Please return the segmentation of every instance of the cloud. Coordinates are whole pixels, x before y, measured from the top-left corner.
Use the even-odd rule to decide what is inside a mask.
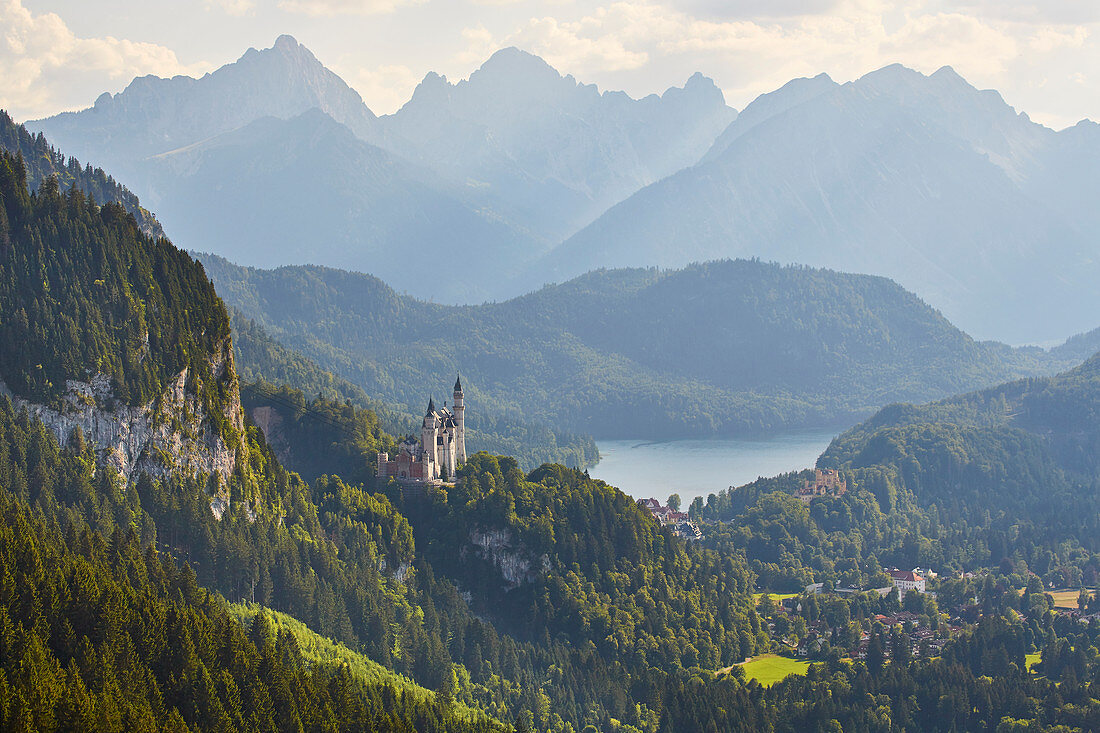
[[[1068,30],[1063,31],[1052,28],[1040,28],[1030,40],[1029,45],[1032,50],[1041,53],[1045,53],[1064,48],[1079,48],[1084,45],[1090,35],[1087,28],[1078,26]]]
[[[283,10],[314,16],[369,15],[376,15],[392,13],[403,7],[420,4],[427,0],[284,0],[278,4]]]
[[[601,8],[595,17],[586,17],[576,22],[563,22],[551,17],[533,19],[526,25],[508,37],[506,45],[515,45],[542,56],[547,62],[559,69],[583,69],[587,71],[613,71],[639,68],[647,63],[650,54],[644,50],[630,50],[631,41],[629,31],[620,24],[607,25],[605,17],[610,11]]]
[[[479,24],[479,26],[465,28],[460,32],[466,47],[456,55],[456,60],[465,65],[470,64],[478,64],[484,61],[495,51],[499,49],[501,45],[491,32],[483,25]]]
[[[1069,88],[1071,73],[1097,69],[1093,26],[1070,21],[1088,20],[1100,3],[1053,0],[1048,4],[1015,0],[969,0],[967,12],[952,9],[961,4],[942,0],[795,0],[723,2],[716,0],[619,0],[602,5],[531,18],[504,32],[490,33],[481,26],[465,38],[468,48],[461,58],[484,60],[494,49],[511,44],[540,55],[563,73],[571,73],[586,82],[598,81],[603,88],[622,88],[638,95],[660,90],[663,85],[680,83],[696,69],[713,77],[733,105],[740,106],[796,77],[826,72],[838,80],[852,79],[891,63],[901,63],[927,73],[949,64],[978,86],[996,88],[1047,104],[1056,99],[1050,86],[1039,96],[1035,69],[1044,64],[1069,69],[1056,77],[1067,100],[1080,93]],[[1053,107],[1030,106],[1032,116],[1054,120]]]
[[[878,50],[887,58],[896,58],[908,64],[926,69],[948,63],[961,66],[970,75],[995,75],[1004,71],[1008,63],[1020,55],[1021,40],[972,16],[956,13],[928,15],[913,18],[895,33],[884,37]]]
[[[205,6],[208,10],[214,8],[219,9],[231,16],[242,16],[252,14],[256,6],[254,0],[205,0]]]
[[[1010,21],[1024,23],[1062,24],[1070,25],[1100,22],[1100,3],[1091,0],[992,0],[942,0],[939,4],[946,6],[944,9],[978,16],[985,19]]]
[[[769,19],[800,16],[830,12],[839,4],[839,0],[740,0],[734,3],[727,0],[671,0],[666,4],[670,8],[702,19],[715,20],[754,19],[764,18]]]
[[[106,85],[150,73],[165,76],[194,72],[199,69],[181,64],[172,50],[160,45],[110,37],[82,38],[75,35],[58,15],[50,13],[36,15],[22,5],[21,0],[0,0],[0,26],[6,29],[0,39],[0,104],[18,120],[52,114],[62,109],[71,109],[91,103],[91,99],[81,96],[88,82],[94,79],[100,91]]]
[[[385,65],[372,69],[362,69],[341,75],[365,100],[369,100],[369,106],[375,114],[382,115],[394,112],[409,100],[421,77],[406,65]]]

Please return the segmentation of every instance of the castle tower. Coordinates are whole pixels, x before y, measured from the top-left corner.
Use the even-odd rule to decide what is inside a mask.
[[[465,463],[467,458],[464,437],[464,408],[463,393],[460,376],[457,376],[453,395],[454,402],[455,436],[455,441],[454,450],[457,463]]]
[[[427,477],[433,479],[439,477],[439,464],[437,458],[437,440],[439,424],[435,409],[434,398],[430,398],[429,404],[422,425],[422,432],[421,443],[424,453],[424,458],[428,463]]]

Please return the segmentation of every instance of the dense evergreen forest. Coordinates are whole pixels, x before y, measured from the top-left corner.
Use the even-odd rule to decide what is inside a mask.
[[[48,143],[42,132],[35,135],[27,131],[24,125],[15,123],[6,111],[0,110],[0,149],[14,156],[22,156],[26,170],[28,185],[33,192],[47,179],[54,176],[62,193],[75,188],[99,204],[118,203],[133,216],[144,233],[154,238],[164,237],[163,229],[153,214],[143,208],[135,195],[100,168],[94,168],[90,165],[82,166],[74,157],[67,157]]]
[[[409,695],[390,684],[365,685],[342,667],[307,666],[292,634],[276,633],[263,619],[244,629],[228,612],[223,600],[198,585],[213,578],[199,560],[200,575],[157,549],[155,525],[141,509],[133,488],[122,486],[106,470],[95,471],[95,456],[79,447],[62,451],[39,423],[12,412],[9,400],[0,400],[0,680],[0,729],[15,731],[255,731],[288,730],[482,731],[505,730],[488,719],[468,720],[455,715],[432,695]]]
[[[726,520],[706,543],[685,544],[615,488],[558,464],[523,471],[518,459],[475,453],[450,485],[416,491],[374,482],[368,456],[396,440],[357,395],[286,349],[262,349],[273,373],[308,375],[308,384],[284,387],[257,381],[242,392],[245,404],[281,416],[285,446],[252,422],[239,437],[239,459],[223,487],[218,475],[140,475],[130,483],[104,465],[79,430],[62,445],[44,424],[0,396],[0,720],[5,730],[313,730],[641,732],[854,730],[1092,730],[1100,726],[1099,629],[1051,614],[1040,584],[1054,573],[1095,569],[1094,434],[1075,428],[1095,417],[1100,359],[1057,378],[1021,382],[924,408],[892,408],[836,442],[821,462],[842,467],[853,487],[844,497],[803,505],[788,494],[800,476],[780,477],[691,507],[696,516]],[[165,241],[147,238],[121,206],[96,204],[49,181],[31,194],[19,157],[1,157],[0,324],[5,340],[28,348],[4,351],[0,374],[20,395],[56,401],[65,379],[103,369],[131,405],[155,399],[166,378],[185,368],[199,370],[229,335],[228,316],[199,265]],[[934,658],[853,661],[829,654],[807,674],[764,688],[734,663],[777,644],[750,595],[759,585],[872,573],[891,557],[992,570],[981,584],[944,585],[943,603],[975,595],[984,614]],[[337,663],[305,650],[319,636],[349,650]],[[415,681],[366,677],[354,653]],[[1039,674],[1027,672],[1024,653],[1041,653]],[[866,614],[859,597],[845,604],[851,618]],[[215,514],[212,497],[230,498]]]
[[[141,232],[132,216],[116,203],[98,206],[76,187],[62,194],[54,177],[48,178],[33,196],[27,189],[27,171],[22,158],[0,152],[0,252],[4,265],[0,280],[0,342],[20,347],[0,349],[0,375],[15,394],[40,402],[57,403],[70,379],[85,380],[95,371],[110,376],[115,396],[127,405],[141,405],[160,395],[169,381],[187,368],[191,382],[205,385],[204,405],[224,402],[218,391],[225,385],[211,373],[210,359],[229,335],[228,314],[200,266],[165,239],[153,240]]]
[[[285,267],[270,271],[238,267],[218,257],[201,255],[221,297],[278,339],[367,391],[419,414],[425,390],[461,372],[469,386],[467,397],[483,416],[515,415],[598,436],[662,438],[723,434],[752,434],[803,426],[850,424],[890,402],[933,399],[1027,375],[1052,373],[1077,363],[1070,353],[975,342],[914,296],[887,279],[747,261],[712,262],[676,271],[640,270],[600,271],[508,301],[478,306],[442,306],[399,295],[375,277],[316,267]]]

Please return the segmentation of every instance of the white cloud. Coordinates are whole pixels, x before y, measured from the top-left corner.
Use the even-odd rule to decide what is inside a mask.
[[[975,17],[955,13],[917,16],[911,19],[899,31],[884,38],[880,46],[880,54],[926,70],[947,64],[953,65],[964,75],[995,75],[1004,71],[1009,62],[1020,55],[1020,40],[1003,30],[982,22]]]
[[[1030,99],[1055,99],[1051,89],[1033,95],[1040,87],[1033,70],[1045,62],[1069,67],[1059,77],[1069,90],[1071,72],[1097,68],[1096,46],[1089,25],[1064,22],[1089,16],[1088,8],[1099,4],[1057,0],[1045,9],[1034,3],[1006,0],[1001,12],[985,11],[1000,6],[993,0],[971,0],[971,12],[951,11],[948,0],[779,0],[769,13],[762,0],[723,4],[715,0],[619,0],[608,4],[533,18],[515,25],[508,31],[491,34],[482,27],[467,36],[466,61],[483,60],[496,48],[512,44],[538,54],[564,73],[571,73],[584,81],[598,81],[603,88],[623,88],[638,95],[660,90],[664,84],[680,83],[695,69],[713,76],[733,105],[742,107],[759,94],[773,90],[792,78],[826,72],[843,82],[895,61],[928,73],[948,64],[977,86],[1000,88],[1014,103],[1013,89]],[[1039,119],[1058,120],[1060,114],[1033,106],[1027,110]],[[1016,16],[1033,18],[1032,22],[1019,22]]]
[[[1078,26],[1064,31],[1049,27],[1038,29],[1028,43],[1031,49],[1040,53],[1045,53],[1061,48],[1081,48],[1090,36],[1088,29],[1082,26]]]
[[[229,15],[234,16],[242,16],[252,14],[256,7],[254,0],[205,0],[205,5],[207,9],[217,8]]]
[[[486,60],[494,51],[498,50],[501,46],[490,31],[483,25],[479,24],[479,26],[465,28],[460,32],[466,47],[458,54],[455,59],[464,65],[471,64],[478,64]]]
[[[1100,3],[1091,0],[941,0],[939,4],[950,10],[979,16],[984,18],[1029,23],[1075,24],[1100,22]]]
[[[55,113],[60,109],[70,109],[88,104],[92,100],[78,96],[89,78],[97,79],[99,88],[144,74],[171,75],[194,72],[195,68],[182,65],[172,50],[160,45],[111,37],[83,38],[76,36],[58,15],[50,13],[36,15],[22,5],[21,0],[0,0],[0,24],[5,30],[0,39],[0,104],[19,120]]]
[[[362,69],[341,75],[367,102],[372,111],[379,115],[388,114],[396,111],[410,98],[421,77],[406,65],[386,65],[372,69]]]
[[[563,22],[551,17],[532,19],[528,24],[509,36],[505,45],[514,45],[542,56],[546,61],[560,70],[582,69],[590,72],[635,69],[647,63],[650,54],[644,50],[631,50],[627,46],[630,42],[629,36],[620,25],[608,26],[603,17],[609,12],[601,8],[596,17],[587,17],[575,22]]]
[[[420,4],[427,0],[284,0],[279,3],[279,7],[287,11],[313,16],[370,15],[376,15],[392,13],[402,7]]]

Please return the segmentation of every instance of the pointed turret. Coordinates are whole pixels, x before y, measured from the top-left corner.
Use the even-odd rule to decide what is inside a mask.
[[[466,459],[466,452],[464,436],[464,397],[461,383],[460,376],[456,376],[456,381],[453,394],[454,402],[454,412],[453,416],[455,428],[454,430],[455,444],[455,457],[458,463],[465,463]]]
[[[430,396],[429,402],[426,415],[430,415],[435,412],[434,396]]]

